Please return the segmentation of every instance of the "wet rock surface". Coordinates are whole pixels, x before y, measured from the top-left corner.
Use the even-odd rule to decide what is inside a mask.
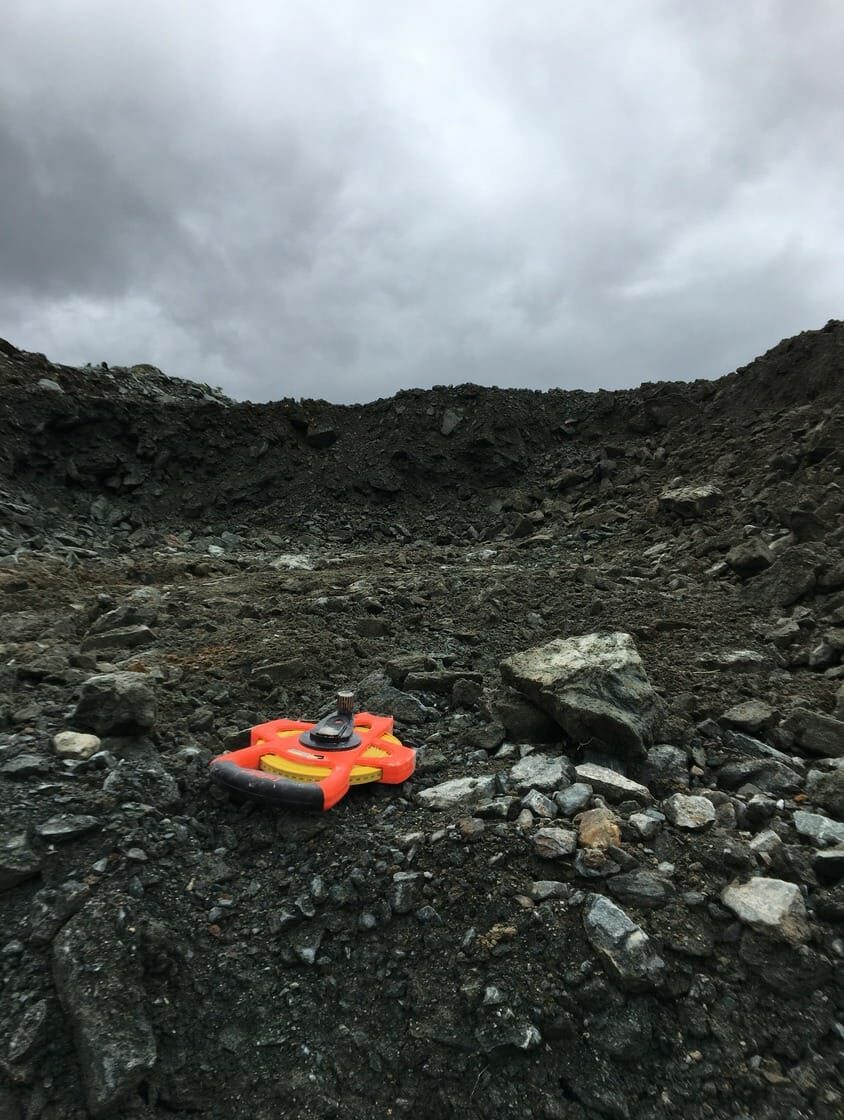
[[[841,425],[843,324],[785,341],[751,366],[720,380],[599,394],[503,392],[459,385],[341,409],[321,401],[249,405],[148,368],[77,370],[0,346],[0,1117],[71,1120],[93,1117],[312,1118],[455,1117],[838,1120],[842,1111],[844,912],[843,800],[844,458]],[[312,816],[235,802],[208,780],[208,759],[240,741],[242,729],[281,715],[313,719],[327,711],[338,686],[357,687],[363,707],[395,716],[398,737],[418,748],[417,772],[403,787],[361,786],[329,813]],[[552,650],[553,676],[535,673],[537,652]]]

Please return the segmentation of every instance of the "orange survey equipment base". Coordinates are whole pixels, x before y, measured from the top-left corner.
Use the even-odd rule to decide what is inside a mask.
[[[393,736],[393,718],[357,712],[353,718],[355,736],[360,742],[346,750],[303,744],[301,736],[315,727],[314,723],[281,719],[252,727],[249,746],[216,757],[211,762],[211,777],[232,791],[273,805],[328,810],[344,797],[351,785],[372,782],[399,784],[411,777],[415,767],[415,751]]]

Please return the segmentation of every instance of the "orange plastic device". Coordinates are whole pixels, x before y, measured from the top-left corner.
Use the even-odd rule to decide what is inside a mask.
[[[253,727],[249,732],[249,745],[216,757],[210,763],[212,777],[230,791],[277,806],[328,810],[339,802],[353,785],[374,782],[399,785],[411,776],[415,767],[415,750],[401,743],[393,734],[393,718],[365,713],[351,714],[349,694],[341,693],[338,698],[338,710],[318,723],[280,719]]]

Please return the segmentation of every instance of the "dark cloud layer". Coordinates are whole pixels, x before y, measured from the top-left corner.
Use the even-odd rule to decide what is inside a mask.
[[[64,361],[154,362],[170,372],[222,385],[236,396],[264,399],[292,394],[361,401],[411,386],[474,381],[486,384],[594,388],[724,373],[787,335],[844,314],[841,199],[844,195],[844,9],[837,0],[693,3],[641,0],[609,5],[491,0],[401,5],[392,0],[225,3],[220,0],[150,0],[131,6],[100,0],[6,0],[0,63],[0,335]]]

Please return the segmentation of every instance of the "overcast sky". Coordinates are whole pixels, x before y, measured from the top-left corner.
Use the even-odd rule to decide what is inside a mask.
[[[0,336],[64,362],[154,363],[170,373],[222,386],[236,397],[322,396],[337,401],[367,400],[409,387],[470,381],[504,386],[610,388],[654,380],[721,375],[787,336],[844,316],[844,6],[841,0],[612,0],[229,0],[4,0],[0,46]]]

